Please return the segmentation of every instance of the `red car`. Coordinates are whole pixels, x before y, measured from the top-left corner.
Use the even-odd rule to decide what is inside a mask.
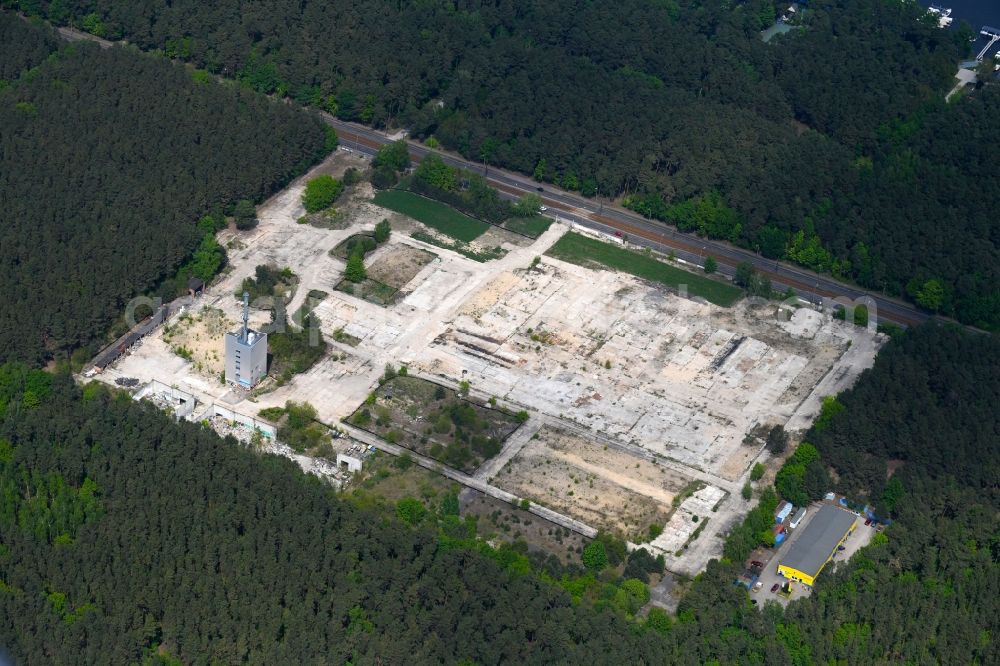
[[[770,588],[770,592],[772,593],[776,592],[779,588],[781,586],[777,583],[776,583]]]
[[[865,526],[867,526],[871,525],[872,521],[872,519],[867,519],[865,522]]]

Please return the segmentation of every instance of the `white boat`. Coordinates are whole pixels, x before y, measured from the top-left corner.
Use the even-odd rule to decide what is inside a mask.
[[[928,9],[928,13],[935,16],[937,19],[939,28],[945,28],[951,25],[953,20],[950,16],[952,12],[952,8],[947,8],[937,5],[930,5]]]

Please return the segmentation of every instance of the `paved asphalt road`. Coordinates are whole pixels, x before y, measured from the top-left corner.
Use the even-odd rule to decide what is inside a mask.
[[[875,305],[868,304],[878,321],[890,321],[907,327],[927,320],[930,316],[908,303],[839,282],[829,277],[764,257],[729,244],[679,232],[664,224],[648,220],[634,213],[557,189],[548,184],[540,184],[525,176],[471,162],[447,153],[439,153],[447,164],[487,174],[488,181],[507,198],[515,198],[526,192],[535,192],[541,196],[551,215],[561,220],[574,222],[593,229],[622,236],[631,243],[666,253],[672,251],[680,259],[700,266],[708,254],[717,260],[719,273],[732,276],[738,263],[748,261],[754,264],[759,272],[770,277],[775,288],[779,290],[791,287],[800,298],[819,304],[828,299],[844,297],[850,301],[862,302],[869,297]],[[391,141],[386,135],[367,127],[341,121],[324,113],[323,118],[337,130],[343,147],[372,156],[379,147]],[[430,149],[410,141],[410,154],[419,161]]]

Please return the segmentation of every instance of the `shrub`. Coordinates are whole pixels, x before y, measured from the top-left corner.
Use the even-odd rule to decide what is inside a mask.
[[[256,215],[256,210],[254,205],[250,200],[242,199],[237,202],[233,209],[233,215],[237,229],[244,230],[250,229],[256,226],[258,222]]]
[[[605,568],[609,562],[603,541],[596,540],[591,543],[583,550],[582,557],[583,564],[589,569],[596,572]]]
[[[342,178],[342,181],[345,187],[354,185],[361,181],[361,174],[355,167],[349,167],[345,172]]]
[[[768,433],[766,444],[767,449],[771,451],[774,455],[779,455],[783,453],[787,447],[788,443],[788,436],[783,427],[779,425],[774,425]]]
[[[356,254],[352,254],[348,259],[344,275],[345,279],[354,283],[360,283],[367,279],[367,272],[362,257]]]
[[[662,634],[666,634],[670,631],[672,624],[670,617],[663,609],[656,607],[652,607],[649,612],[646,619],[645,626]]]
[[[381,244],[387,241],[391,234],[391,227],[388,219],[383,219],[382,221],[376,224],[374,232],[374,239],[377,244]]]
[[[331,206],[341,194],[344,188],[343,183],[328,175],[320,175],[308,181],[302,196],[302,202],[307,212],[312,213],[318,212]]]
[[[371,182],[374,188],[382,190],[392,188],[398,181],[398,174],[392,169],[384,166],[373,169],[371,176]]]
[[[416,499],[411,497],[407,497],[400,500],[397,504],[397,516],[405,522],[411,525],[415,525],[425,518],[427,511],[423,503]]]

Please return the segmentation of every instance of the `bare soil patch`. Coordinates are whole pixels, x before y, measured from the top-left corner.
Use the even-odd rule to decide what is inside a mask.
[[[367,268],[367,273],[370,278],[396,289],[401,289],[413,279],[424,267],[435,259],[437,255],[422,249],[400,243],[388,249],[377,257]]]
[[[675,495],[688,481],[684,476],[654,463],[564,432],[546,428],[539,432],[502,470],[494,480],[497,485],[520,496],[525,497],[590,524],[632,538],[647,534],[650,525],[663,525],[670,513]]]
[[[226,318],[222,310],[207,306],[199,310],[183,314],[175,323],[165,326],[163,330],[163,340],[175,354],[192,362],[195,370],[202,374],[218,378],[224,371],[224,338],[227,331],[235,329],[236,323]]]

